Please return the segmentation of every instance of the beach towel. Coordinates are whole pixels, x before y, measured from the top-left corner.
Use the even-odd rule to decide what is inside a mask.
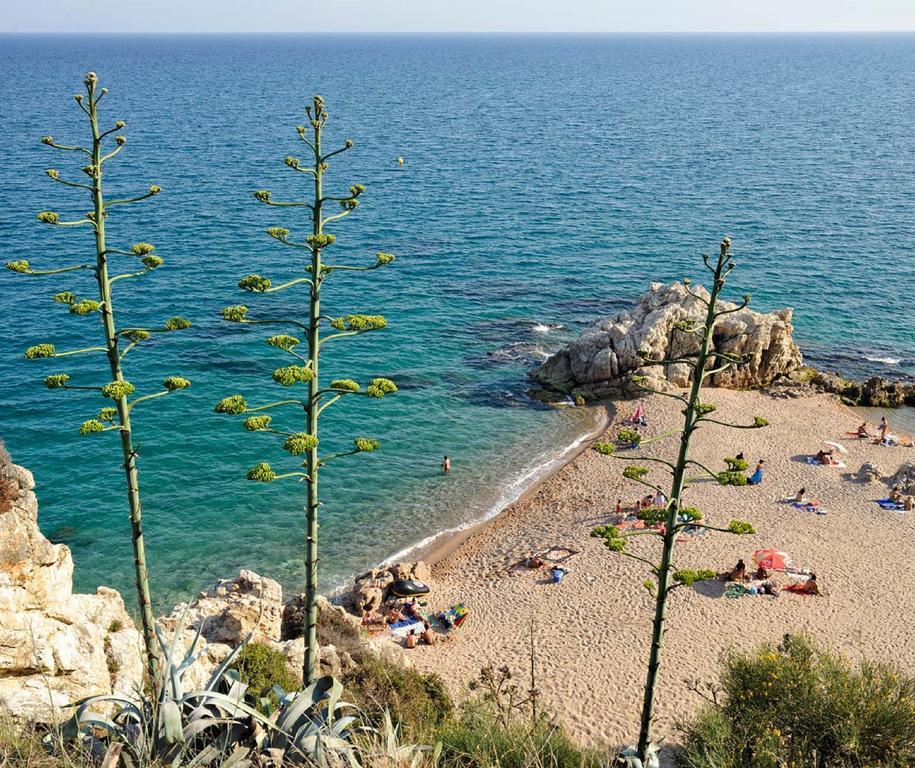
[[[791,506],[810,512],[815,512],[816,514],[823,515],[827,514],[827,510],[816,504],[804,503],[794,501]]]
[[[890,498],[886,498],[875,501],[881,508],[902,513],[906,511],[903,503],[893,502]]]
[[[725,597],[735,599],[743,596],[746,592],[746,588],[741,584],[734,583],[728,586],[724,594]]]
[[[830,464],[823,464],[817,460],[814,456],[807,456],[806,462],[811,465],[818,466],[841,468],[845,468],[846,464],[840,461]]]
[[[420,633],[424,630],[424,626],[422,622],[414,619],[408,619],[396,622],[389,625],[389,629],[394,636],[399,637],[405,637],[415,630]]]
[[[462,603],[459,603],[442,612],[436,618],[449,629],[460,627],[469,613],[469,609]]]

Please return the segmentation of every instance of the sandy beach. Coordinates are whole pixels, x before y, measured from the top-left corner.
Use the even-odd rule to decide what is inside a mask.
[[[762,457],[767,467],[764,483],[756,487],[723,487],[710,480],[699,480],[687,491],[686,502],[702,509],[711,524],[726,524],[732,517],[752,521],[758,533],[742,537],[713,533],[677,545],[678,567],[705,567],[724,572],[759,548],[772,546],[789,552],[795,565],[816,571],[823,597],[792,595],[724,598],[718,581],[674,592],[670,599],[657,705],[657,735],[676,741],[676,722],[693,714],[703,700],[689,688],[692,680],[715,682],[723,652],[779,639],[787,632],[804,632],[851,655],[896,662],[910,668],[915,662],[915,560],[915,515],[882,510],[873,500],[889,495],[885,483],[861,484],[851,476],[865,462],[874,462],[889,476],[904,462],[915,462],[915,450],[841,438],[861,422],[854,412],[826,395],[784,401],[754,392],[709,390],[703,400],[717,404],[720,419],[747,423],[756,414],[769,420],[771,426],[760,430],[731,430],[709,424],[693,440],[693,457],[714,469],[724,469],[723,458],[743,451],[751,466]],[[626,463],[585,450],[490,522],[474,531],[436,561],[431,606],[436,610],[461,600],[471,608],[471,616],[445,643],[410,651],[419,669],[440,674],[457,697],[485,664],[508,665],[526,688],[531,620],[535,621],[538,680],[543,706],[584,743],[619,745],[636,737],[654,601],[642,585],[649,575],[644,565],[613,554],[589,534],[593,526],[612,522],[617,498],[630,507],[647,489],[620,476]],[[571,572],[561,585],[547,583],[545,571],[510,570],[514,562],[554,547],[566,547],[578,552],[565,563]],[[650,437],[678,427],[682,418],[673,399],[653,397],[646,400]],[[828,440],[841,442],[848,450],[845,469],[809,465],[805,459]],[[780,502],[803,486],[829,510],[825,516],[801,510]],[[673,459],[678,439],[670,436],[646,449],[646,454]],[[605,434],[612,439],[634,405],[622,402]],[[630,545],[639,554],[657,553],[660,544],[651,537],[641,537]],[[659,466],[651,477],[669,485]]]

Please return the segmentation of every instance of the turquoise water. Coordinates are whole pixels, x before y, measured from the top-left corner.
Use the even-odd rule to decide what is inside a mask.
[[[130,354],[127,367],[133,382],[150,388],[167,372],[193,379],[193,389],[138,409],[141,479],[154,586],[162,602],[189,594],[245,565],[293,585],[299,581],[303,489],[296,483],[250,484],[243,471],[261,459],[282,460],[278,447],[211,411],[214,402],[233,392],[273,394],[268,372],[279,363],[257,330],[223,324],[216,311],[243,298],[234,285],[242,274],[293,275],[297,265],[261,232],[271,224],[302,228],[293,215],[256,205],[249,192],[266,186],[287,197],[298,191],[281,158],[299,151],[294,129],[312,92],[323,93],[331,113],[330,140],[356,139],[357,147],[331,168],[335,185],[367,184],[358,213],[334,228],[337,256],[356,259],[384,249],[399,255],[395,267],[364,276],[334,275],[325,294],[329,313],[384,311],[391,328],[330,350],[322,366],[327,375],[391,376],[402,388],[396,398],[345,405],[323,423],[322,442],[329,447],[366,433],[382,439],[383,451],[330,468],[323,476],[323,578],[326,588],[427,536],[490,514],[592,425],[593,413],[537,407],[524,397],[526,370],[589,320],[621,309],[651,281],[697,274],[697,255],[730,234],[739,258],[733,293],[753,292],[760,309],[795,305],[797,336],[811,361],[850,374],[915,375],[915,347],[910,316],[915,284],[915,130],[915,36],[807,37],[44,37],[0,38],[3,164],[0,174],[0,257],[64,265],[86,251],[85,235],[42,228],[33,218],[38,209],[84,211],[87,202],[43,177],[44,168],[68,169],[68,159],[37,143],[42,134],[76,141],[84,130],[71,97],[90,68],[108,85],[107,115],[127,121],[129,142],[109,181],[127,192],[155,182],[166,190],[157,200],[111,217],[108,230],[121,242],[154,241],[168,266],[119,292],[132,323],[185,313],[196,327]],[[0,430],[16,460],[35,470],[44,532],[74,548],[77,587],[131,584],[126,514],[113,435],[80,438],[75,430],[99,405],[91,395],[45,391],[40,379],[61,366],[21,359],[22,348],[47,339],[70,348],[98,330],[47,300],[56,290],[90,290],[83,278],[26,279],[5,272],[0,277],[2,403]],[[290,292],[247,302],[297,312],[301,301]],[[451,477],[437,472],[444,452],[455,461]],[[89,379],[92,360],[67,367]]]

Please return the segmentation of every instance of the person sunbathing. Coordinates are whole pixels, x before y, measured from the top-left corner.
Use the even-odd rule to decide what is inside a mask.
[[[857,430],[857,435],[859,439],[864,439],[870,437],[867,426],[866,422],[860,425]]]
[[[744,581],[746,576],[746,566],[743,560],[739,559],[734,568],[729,571],[718,574],[718,578],[721,580],[730,581]]]
[[[807,581],[800,585],[798,591],[806,594],[815,595],[820,595],[816,578],[816,574],[812,573],[808,577]]]
[[[798,491],[795,496],[795,503],[805,503],[805,498],[806,488],[802,486]]]
[[[759,565],[753,577],[755,580],[764,581],[769,578],[769,574],[765,567]]]
[[[890,496],[890,500],[894,503],[899,504],[903,502],[903,497],[899,486],[897,484],[892,490]]]
[[[424,620],[424,629],[421,636],[422,641],[427,645],[431,646],[435,644],[436,640],[435,634],[431,627],[430,621]]]

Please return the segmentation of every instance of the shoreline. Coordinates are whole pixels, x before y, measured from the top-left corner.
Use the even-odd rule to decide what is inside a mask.
[[[609,402],[590,406],[595,412],[595,424],[589,431],[578,437],[544,465],[541,473],[536,466],[530,472],[531,477],[527,483],[522,482],[520,490],[512,497],[501,502],[488,513],[476,520],[437,532],[416,543],[402,549],[378,563],[376,569],[407,560],[423,560],[433,566],[453,552],[476,532],[491,523],[513,505],[523,501],[568,464],[589,448],[591,443],[609,427],[616,415],[614,404]]]

